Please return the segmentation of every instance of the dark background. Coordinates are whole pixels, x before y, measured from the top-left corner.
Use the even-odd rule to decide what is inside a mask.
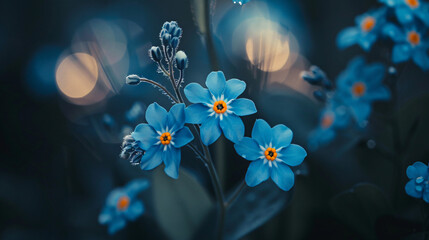
[[[97,218],[108,192],[133,178],[149,176],[119,158],[120,140],[117,133],[124,121],[123,114],[135,101],[168,103],[148,86],[126,86],[100,103],[90,106],[78,106],[65,100],[55,87],[45,93],[37,83],[37,76],[33,76],[32,60],[37,52],[45,46],[53,46],[54,59],[70,45],[73,34],[80,25],[92,18],[111,19],[120,18],[132,20],[140,25],[145,31],[133,39],[132,44],[151,42],[157,44],[157,34],[164,21],[177,20],[185,32],[180,46],[189,55],[188,81],[202,82],[211,69],[206,51],[193,20],[189,1],[126,1],[74,0],[44,1],[1,1],[0,8],[1,133],[0,196],[0,239],[142,239],[166,239],[151,210],[113,237],[108,235],[105,227],[98,224]],[[359,138],[343,154],[340,150],[345,143],[335,142],[326,149],[310,154],[306,161],[307,176],[298,176],[295,194],[290,204],[276,216],[244,239],[357,239],[368,238],[359,221],[352,226],[338,217],[331,208],[330,198],[360,182],[370,182],[380,187],[389,199],[396,199],[392,164],[381,155],[365,147],[367,138]],[[357,46],[342,52],[336,49],[335,36],[343,28],[354,24],[354,17],[379,4],[374,0],[287,0],[269,0],[270,11],[283,13],[277,16],[292,19],[293,25],[282,24],[286,28],[291,29],[300,43],[300,54],[310,63],[320,66],[333,79],[346,66],[346,62],[354,56],[363,53]],[[227,78],[236,77],[247,81],[251,91],[245,95],[254,97],[259,111],[258,116],[245,119],[248,132],[256,117],[263,117],[273,124],[286,122],[295,131],[295,142],[305,146],[308,133],[317,123],[319,105],[308,93],[290,94],[291,90],[286,87],[280,95],[271,96],[273,91],[261,88],[262,94],[258,93],[257,75],[253,74],[250,65],[239,58],[228,58],[220,44],[223,31],[217,31],[215,38],[220,65]],[[392,239],[410,236],[420,228],[420,218],[417,201],[407,197],[401,187],[399,203],[393,205],[391,212],[380,217],[368,226],[374,238]],[[423,95],[429,88],[428,77],[410,63],[405,69],[398,88],[399,106]],[[236,162],[232,147],[227,145],[227,168],[224,180],[227,189],[231,189],[244,176],[247,165],[245,161]],[[184,166],[192,170],[212,196],[209,182],[203,167],[193,163],[191,154],[187,151],[183,157]],[[131,64],[128,73],[136,73],[160,79],[155,73],[155,66],[148,64],[143,70]],[[102,119],[105,112],[116,118],[117,126],[105,126]],[[427,153],[410,159],[407,163],[427,159]],[[218,5],[233,4],[228,0],[218,0]],[[390,139],[375,129],[374,135]],[[422,143],[415,148],[424,150],[426,145]],[[406,180],[403,175],[400,182],[404,186]],[[99,128],[108,133],[100,135]],[[375,124],[368,132],[379,127]],[[424,105],[419,108],[424,113]],[[375,108],[384,108],[382,104]]]

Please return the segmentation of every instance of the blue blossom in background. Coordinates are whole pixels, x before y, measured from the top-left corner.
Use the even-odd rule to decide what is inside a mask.
[[[421,20],[425,25],[429,26],[429,3],[425,2],[421,0],[379,0],[380,2],[385,4],[390,7],[393,7],[396,15],[399,21],[403,24],[409,24],[413,22],[417,18]]]
[[[206,83],[207,89],[196,83],[191,83],[186,86],[184,92],[188,100],[193,104],[186,108],[186,123],[201,124],[201,137],[202,141],[205,145],[209,145],[216,141],[220,136],[223,131],[225,137],[235,143],[241,140],[244,135],[244,124],[240,117],[256,113],[257,110],[253,101],[243,98],[235,99],[244,92],[246,86],[246,82],[236,79],[226,80],[222,71],[217,72],[211,72],[206,79]]]
[[[347,112],[347,107],[340,104],[336,100],[332,99],[330,103],[328,103],[327,107],[323,110],[320,116],[319,123],[318,127],[310,134],[309,141],[308,140],[310,149],[315,150],[321,145],[326,144],[333,140],[336,135],[338,130],[346,127],[350,122],[350,116],[348,110]]]
[[[392,55],[392,61],[395,63],[399,63],[407,61],[411,59],[423,70],[429,70],[429,58],[428,54],[429,44],[429,40],[426,34],[426,29],[422,27],[420,28],[415,25],[412,25],[405,27],[402,29],[397,26],[393,24],[388,24],[384,27],[383,32],[393,40],[395,44]]]
[[[350,108],[358,123],[364,123],[370,115],[372,102],[378,100],[386,100],[390,98],[390,92],[383,84],[386,69],[383,64],[378,63],[370,64],[366,64],[364,58],[360,57],[357,57],[350,62],[346,70],[343,71],[339,76],[337,80],[337,88],[336,97],[340,99],[346,105]]]
[[[122,188],[118,188],[112,191],[107,197],[105,206],[100,214],[98,219],[100,224],[108,225],[108,230],[109,234],[113,234],[119,230],[125,227],[127,221],[133,221],[137,218],[144,213],[144,204],[135,197],[142,191],[148,188],[149,184],[148,180],[141,179],[137,179],[139,180],[134,180]]]
[[[369,12],[359,16],[355,18],[356,26],[354,27],[349,27],[343,30],[338,34],[337,39],[337,46],[342,49],[349,47],[355,44],[357,44],[366,51],[370,50],[371,46],[375,43],[378,37],[380,36],[381,30],[386,21],[386,8],[384,7]]]
[[[416,198],[422,198],[425,202],[429,203],[429,184],[428,180],[429,174],[429,169],[427,165],[421,162],[415,162],[414,164],[408,167],[406,173],[410,181],[406,184],[405,189],[406,193],[410,196]]]
[[[252,138],[245,137],[239,142],[234,145],[236,152],[245,159],[251,161],[245,177],[245,180],[248,186],[253,187],[270,178],[276,183],[278,187],[285,191],[290,190],[294,184],[294,174],[289,166],[296,166],[302,163],[307,154],[305,150],[301,147],[291,143],[293,135],[292,131],[284,125],[280,124],[271,128],[267,122],[259,118],[255,123],[252,132]]]
[[[181,152],[180,148],[192,141],[194,137],[188,127],[184,126],[185,122],[185,104],[176,104],[172,106],[169,112],[155,102],[148,106],[145,117],[148,124],[139,124],[131,135],[138,143],[139,147],[146,151],[140,162],[140,168],[143,170],[151,170],[158,166],[163,162],[165,166],[164,172],[169,176],[175,179],[178,179],[180,160],[181,162]]]
[[[233,3],[236,4],[243,5],[251,1],[249,0],[233,0]]]

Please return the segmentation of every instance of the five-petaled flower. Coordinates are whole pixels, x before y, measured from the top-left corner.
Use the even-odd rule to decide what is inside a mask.
[[[106,203],[102,211],[99,216],[99,223],[108,225],[108,232],[112,234],[125,227],[127,221],[133,221],[143,214],[144,210],[144,206],[142,202],[137,199],[136,198],[139,193],[147,188],[148,188],[149,184],[147,180],[142,179],[138,179],[128,183],[125,187],[116,189],[111,192],[106,199]]]
[[[196,83],[191,83],[186,86],[184,90],[187,99],[194,104],[186,108],[186,123],[201,124],[201,137],[202,141],[205,145],[209,145],[216,141],[220,136],[223,131],[225,137],[235,143],[241,140],[244,135],[244,124],[240,117],[256,113],[257,110],[253,101],[243,98],[235,99],[244,92],[246,86],[245,82],[237,79],[226,80],[222,71],[217,72],[211,72],[206,79],[206,83],[207,89]]]
[[[392,55],[392,60],[394,63],[398,63],[407,61],[411,59],[423,70],[429,70],[429,56],[427,52],[429,48],[429,40],[426,35],[426,29],[422,27],[418,27],[415,25],[411,25],[407,26],[402,29],[393,24],[387,24],[384,28],[383,32],[393,40],[395,44]]]
[[[408,177],[410,180],[405,186],[405,190],[408,195],[415,198],[422,198],[425,202],[429,203],[429,170],[428,165],[425,164],[421,162],[415,162],[414,164],[408,167],[406,173]]]
[[[386,21],[386,9],[385,7],[377,9],[356,17],[355,21],[357,26],[347,28],[343,30],[338,34],[337,39],[337,46],[342,49],[349,47],[355,44],[361,45],[359,46],[366,51],[370,50],[371,46],[375,43],[381,32],[382,27]]]
[[[141,149],[146,151],[140,162],[140,166],[142,170],[151,170],[158,166],[164,161],[165,167],[164,172],[169,176],[176,179],[178,178],[180,161],[181,159],[181,152],[180,148],[192,141],[194,137],[188,127],[184,126],[185,122],[185,104],[177,104],[173,105],[168,113],[166,110],[155,102],[148,107],[146,113],[146,120],[149,124],[139,124],[131,135],[138,143]]]
[[[425,2],[421,0],[378,0],[390,7],[392,7],[395,9],[395,13],[400,23],[405,24],[409,24],[415,22],[415,18],[420,19],[425,25],[429,26],[429,3]]]
[[[292,131],[284,125],[280,124],[272,128],[269,125],[266,121],[259,119],[255,122],[252,132],[252,138],[245,137],[239,142],[234,145],[236,152],[245,159],[251,161],[245,177],[245,180],[248,186],[253,187],[270,178],[276,183],[278,187],[285,191],[290,190],[294,184],[294,174],[289,166],[296,166],[302,163],[307,154],[305,150],[301,147],[291,143],[293,135]]]
[[[361,57],[357,57],[349,63],[347,69],[340,74],[337,81],[337,97],[341,99],[345,105],[349,106],[358,123],[364,123],[367,119],[371,111],[371,102],[378,100],[385,100],[390,98],[390,92],[382,83],[384,78],[386,69],[381,63],[365,64],[365,60]]]

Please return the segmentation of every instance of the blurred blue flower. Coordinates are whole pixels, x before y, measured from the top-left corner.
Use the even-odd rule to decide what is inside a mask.
[[[253,187],[270,178],[276,183],[278,187],[285,191],[291,190],[294,184],[294,174],[289,166],[296,166],[302,163],[307,154],[305,150],[301,147],[291,143],[293,135],[292,131],[284,125],[280,124],[271,128],[267,122],[259,118],[255,123],[252,132],[252,138],[245,137],[239,142],[234,145],[236,152],[245,159],[251,161],[245,177],[245,180],[248,186]]]
[[[185,104],[177,104],[173,105],[168,113],[166,110],[155,102],[148,106],[146,113],[146,120],[148,124],[143,123],[138,125],[131,135],[138,143],[140,148],[146,151],[140,162],[140,168],[143,170],[151,170],[158,166],[164,161],[165,167],[164,172],[169,176],[175,179],[178,179],[180,160],[181,162],[181,152],[180,148],[192,141],[194,137],[188,127],[184,126],[185,122]]]
[[[408,195],[415,198],[422,198],[425,202],[429,203],[429,183],[428,179],[429,175],[429,169],[427,165],[421,162],[415,162],[414,164],[408,167],[406,173],[408,177],[410,180],[405,186],[405,190]]]
[[[238,4],[237,3],[240,5],[243,5],[249,2],[251,0],[232,0],[234,4]]]
[[[318,126],[310,135],[309,140],[309,144],[310,150],[316,150],[320,145],[326,144],[330,142],[334,139],[336,135],[338,130],[346,127],[350,122],[350,116],[346,106],[339,104],[338,101],[331,100],[326,107],[321,113]]]
[[[148,188],[149,184],[148,180],[141,179],[137,179],[139,180],[134,180],[122,188],[118,188],[112,191],[107,197],[105,206],[100,214],[98,219],[100,224],[108,225],[108,230],[109,234],[113,234],[119,230],[125,227],[127,221],[133,221],[143,214],[144,210],[144,204],[135,197],[142,191]]]
[[[378,100],[386,100],[390,98],[390,91],[383,85],[383,81],[386,69],[383,64],[378,63],[370,64],[366,64],[364,58],[360,57],[357,57],[350,62],[346,70],[343,71],[339,76],[337,80],[337,88],[336,97],[341,100],[344,104],[350,108],[358,123],[364,123],[370,114],[371,110],[371,102]]]
[[[343,30],[338,34],[337,39],[337,46],[342,49],[349,47],[355,44],[359,44],[363,50],[368,51],[375,42],[380,35],[382,28],[386,21],[386,9],[387,8],[383,7],[378,9],[370,11],[364,14],[359,16],[355,18],[356,26],[354,27],[349,27]]]
[[[393,7],[396,15],[400,23],[405,24],[409,24],[413,22],[416,18],[421,20],[425,25],[429,26],[429,3],[418,0],[379,0],[380,2],[385,4],[390,7]]]
[[[186,123],[201,124],[201,137],[202,141],[205,145],[209,145],[216,141],[220,136],[223,131],[225,137],[235,143],[241,140],[244,135],[244,124],[239,116],[246,116],[257,112],[254,102],[246,98],[235,99],[244,92],[246,86],[245,82],[237,79],[233,79],[226,81],[225,77],[222,71],[217,72],[211,72],[206,79],[206,83],[207,89],[196,83],[190,83],[185,87],[184,92],[187,98],[191,103],[195,103],[186,108]]]
[[[407,61],[411,59],[423,70],[429,70],[429,57],[427,51],[429,48],[429,40],[426,35],[426,28],[420,28],[415,25],[410,25],[401,29],[397,26],[393,24],[386,24],[383,30],[384,34],[390,37],[395,43],[393,50],[392,56],[392,60],[394,63],[398,63]]]

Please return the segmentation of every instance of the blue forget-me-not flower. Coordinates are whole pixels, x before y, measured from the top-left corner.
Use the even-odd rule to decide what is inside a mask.
[[[393,40],[395,44],[392,55],[392,60],[394,63],[398,63],[407,61],[411,59],[423,70],[429,70],[429,58],[427,50],[429,49],[429,40],[427,36],[426,28],[422,27],[417,27],[417,25],[408,25],[402,29],[397,26],[393,24],[387,24],[384,28],[383,32]]]
[[[127,221],[133,221],[137,218],[144,213],[144,207],[143,203],[136,198],[139,193],[144,190],[148,188],[149,184],[148,180],[141,179],[137,179],[139,180],[134,180],[122,188],[118,188],[112,191],[107,197],[105,206],[99,216],[99,223],[104,225],[108,225],[108,232],[112,234],[125,227]]]
[[[294,174],[289,166],[296,166],[302,163],[307,154],[305,150],[301,147],[291,143],[293,135],[292,131],[284,125],[280,124],[271,128],[267,122],[259,118],[255,123],[252,132],[252,138],[245,137],[239,142],[234,145],[236,152],[245,159],[251,161],[245,177],[245,180],[248,186],[253,187],[270,178],[276,183],[278,187],[285,191],[290,190],[294,184]]]
[[[406,193],[410,196],[416,198],[422,198],[425,202],[429,203],[429,170],[428,165],[425,164],[421,162],[415,162],[414,164],[408,167],[406,173],[410,181],[406,184],[405,189]]]
[[[231,79],[227,81],[222,71],[217,72],[211,72],[206,79],[206,83],[207,89],[196,83],[190,83],[185,87],[184,92],[188,100],[193,104],[186,108],[186,122],[194,124],[201,124],[201,137],[202,141],[205,145],[209,145],[216,141],[220,136],[223,131],[225,137],[235,143],[241,140],[244,135],[244,124],[240,117],[256,113],[256,108],[254,102],[248,99],[242,98],[236,98],[243,93],[246,87],[246,82],[236,79]]]
[[[360,57],[357,57],[350,62],[346,70],[343,71],[339,76],[337,80],[337,96],[346,105],[350,108],[358,123],[364,123],[370,114],[371,110],[371,102],[378,100],[386,100],[390,98],[390,92],[383,84],[386,69],[383,64],[378,63],[366,64],[364,58]]]
[[[378,9],[370,11],[369,12],[359,16],[355,18],[356,26],[347,28],[343,30],[338,34],[337,39],[337,46],[341,49],[343,49],[351,46],[357,44],[366,51],[370,50],[371,46],[375,43],[377,39],[380,35],[382,28],[386,21],[386,9],[387,8],[383,7]]]
[[[427,26],[429,26],[429,3],[425,2],[421,0],[379,0],[380,2],[385,4],[390,7],[393,7],[399,22],[403,24],[409,24],[415,22],[415,18],[419,19]]]
[[[176,104],[172,106],[169,112],[155,102],[148,107],[145,116],[148,124],[143,123],[138,125],[131,135],[138,143],[141,149],[146,151],[140,162],[140,168],[143,170],[151,170],[158,166],[163,162],[165,166],[164,172],[169,176],[175,179],[178,179],[180,160],[181,162],[181,152],[180,148],[192,141],[194,137],[188,127],[184,126],[185,122],[185,104]]]

